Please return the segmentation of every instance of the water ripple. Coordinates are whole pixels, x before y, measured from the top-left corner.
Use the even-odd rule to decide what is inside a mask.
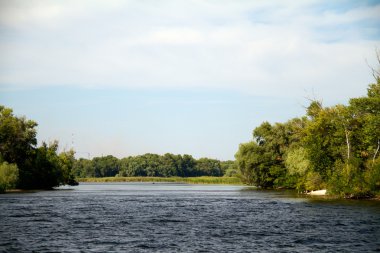
[[[158,185],[160,191],[156,192],[154,187],[141,184],[125,185],[125,190],[119,183],[117,192],[108,190],[107,185],[98,185],[96,190],[92,190],[86,185],[82,185],[71,191],[57,191],[0,195],[0,252],[306,252],[372,252],[380,249],[380,204],[376,202],[350,202],[304,199],[277,192],[242,191],[238,188],[222,186],[212,188],[197,186],[193,192],[193,186],[172,186]]]

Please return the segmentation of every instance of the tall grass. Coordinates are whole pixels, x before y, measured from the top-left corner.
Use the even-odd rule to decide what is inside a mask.
[[[214,177],[204,176],[202,177],[113,177],[91,178],[77,178],[77,182],[168,182],[179,183],[200,184],[224,184],[237,185],[241,185],[242,183],[239,178],[235,177]]]

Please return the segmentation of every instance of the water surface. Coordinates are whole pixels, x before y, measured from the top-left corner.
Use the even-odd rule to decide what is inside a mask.
[[[274,191],[259,191],[240,186],[229,186],[147,183],[83,183],[76,187],[62,187],[54,191],[42,191],[26,193],[14,193],[0,195],[0,252],[233,252],[367,252],[380,251],[380,203],[376,201],[341,201],[300,197],[292,192]]]

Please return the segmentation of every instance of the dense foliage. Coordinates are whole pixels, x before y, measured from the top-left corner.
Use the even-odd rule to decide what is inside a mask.
[[[36,130],[37,123],[31,120],[27,120],[23,117],[17,117],[13,115],[12,109],[0,105],[0,190],[4,191],[7,189],[16,187],[24,189],[49,189],[55,186],[66,184],[76,184],[72,171],[75,159],[73,151],[57,154],[58,143],[54,142],[49,145],[44,143],[39,147],[37,147]]]
[[[115,176],[122,177],[175,177],[173,176],[184,177],[215,176],[223,176],[227,170],[228,172],[228,176],[233,176],[235,173],[234,161],[221,161],[214,159],[205,158],[195,159],[190,155],[176,155],[167,153],[163,155],[151,154],[148,153],[143,155],[126,157],[121,159],[111,156],[96,157],[91,160],[82,158],[76,161],[73,171],[75,176],[80,178],[95,177],[111,177]]]
[[[4,193],[7,189],[11,189],[15,188],[18,181],[18,174],[19,174],[17,165],[15,164],[9,164],[6,162],[4,162],[0,164],[0,193]]]
[[[296,188],[301,191],[327,188],[328,192],[346,197],[368,197],[380,191],[380,163],[379,152],[380,146],[380,78],[376,77],[376,83],[369,85],[367,95],[363,97],[350,99],[348,105],[339,105],[328,107],[323,107],[320,101],[311,101],[305,117],[293,119],[287,122],[271,124],[267,122],[263,123],[253,131],[253,140],[248,143],[241,144],[235,156],[237,161],[239,174],[243,182],[263,188],[283,187]]]

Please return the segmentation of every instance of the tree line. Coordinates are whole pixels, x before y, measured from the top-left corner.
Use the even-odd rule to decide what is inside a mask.
[[[96,157],[92,159],[87,159],[81,158],[76,161],[73,170],[73,174],[77,177],[81,178],[92,177],[112,177],[116,176],[125,177],[135,177],[139,176],[146,177],[174,177],[172,176],[185,177],[214,176],[218,177],[224,175],[229,176],[233,176],[236,172],[234,161],[220,161],[216,159],[204,158],[196,159],[187,154],[183,155],[176,155],[168,153],[163,155],[153,154],[147,153],[147,154],[135,156],[130,156],[125,158],[119,159],[111,155],[100,157]]]
[[[312,100],[306,110],[306,116],[292,119],[284,123],[276,123],[272,124],[265,122],[253,130],[253,141],[241,144],[235,156],[240,177],[243,182],[263,188],[295,188],[301,191],[306,191],[322,189],[327,189],[329,193],[354,198],[369,197],[380,192],[380,160],[379,156],[380,142],[380,77],[376,75],[376,82],[368,86],[367,95],[362,97],[350,99],[348,105],[339,105],[324,107],[320,101]]]

